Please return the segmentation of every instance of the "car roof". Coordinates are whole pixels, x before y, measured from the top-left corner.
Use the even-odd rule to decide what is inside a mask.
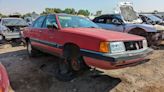
[[[63,13],[53,13],[55,14],[50,14],[42,15],[40,16],[45,16],[54,15],[58,16],[63,15],[76,16],[78,15],[74,15]]]
[[[119,14],[104,14],[97,17],[106,16],[112,16],[121,15]]]

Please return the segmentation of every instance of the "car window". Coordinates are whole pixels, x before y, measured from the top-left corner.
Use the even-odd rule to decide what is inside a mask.
[[[101,16],[99,17],[98,17],[92,21],[96,22],[94,23],[106,23],[106,19],[105,16]]]
[[[153,21],[161,21],[163,20],[151,14],[146,16],[148,17],[148,18]]]
[[[87,18],[82,17],[78,16],[64,15],[58,15],[58,17],[60,24],[62,27],[63,28],[100,28],[98,26]]]
[[[44,21],[46,17],[47,16],[42,16],[40,17],[34,22],[33,27],[36,28],[41,28]]]
[[[8,26],[17,25],[24,26],[28,25],[25,20],[24,20],[20,18],[7,18],[2,20],[2,25]]]
[[[138,16],[144,21],[142,22],[146,22],[145,17],[141,15]]]
[[[99,17],[93,21],[97,23],[109,24],[113,24],[113,20],[114,18],[111,16],[100,16],[102,17]],[[119,21],[116,17],[115,19],[116,19]]]
[[[109,16],[110,17],[106,17],[106,24],[112,24],[113,22],[113,18]]]
[[[43,28],[47,28],[48,25],[57,25],[57,24],[56,20],[55,15],[50,15],[48,16],[47,17],[45,21],[44,20]]]

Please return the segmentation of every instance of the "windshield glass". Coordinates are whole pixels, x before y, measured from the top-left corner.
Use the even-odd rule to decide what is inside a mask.
[[[78,27],[85,28],[98,28],[98,26],[96,24],[89,20],[89,19],[77,16],[62,15],[60,15],[58,16],[61,26],[64,28],[71,28],[69,27],[74,28],[80,28]]]
[[[163,20],[155,16],[150,14],[151,15],[145,15],[153,21],[161,21]]]
[[[21,25],[23,26],[28,24],[22,19],[3,19],[2,21],[2,25],[8,25],[12,26],[13,24],[13,26],[18,25],[22,26]]]

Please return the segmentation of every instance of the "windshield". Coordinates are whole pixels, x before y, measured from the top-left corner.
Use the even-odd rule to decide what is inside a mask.
[[[74,28],[80,28],[78,27],[85,28],[98,28],[98,26],[96,24],[89,20],[89,19],[77,16],[62,15],[60,15],[58,16],[61,26],[64,28],[71,28],[69,27]]]
[[[160,21],[161,22],[163,20],[155,16],[150,14],[151,15],[145,15],[153,21]]]
[[[20,25],[24,26],[28,24],[22,19],[3,19],[2,21],[2,25],[7,25],[11,26],[14,25],[12,26]]]

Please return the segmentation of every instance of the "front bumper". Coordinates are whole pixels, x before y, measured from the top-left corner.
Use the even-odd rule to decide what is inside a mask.
[[[145,49],[139,50],[134,51],[126,52],[118,54],[111,54],[95,53],[91,52],[90,51],[90,55],[86,55],[82,54],[84,55],[84,59],[86,62],[86,64],[92,66],[97,67],[103,69],[108,69],[106,70],[112,69],[125,68],[123,67],[133,66],[140,63],[141,62],[145,60],[146,60],[146,56],[147,56],[152,53],[153,50],[149,48]],[[92,56],[91,54],[92,53]]]

